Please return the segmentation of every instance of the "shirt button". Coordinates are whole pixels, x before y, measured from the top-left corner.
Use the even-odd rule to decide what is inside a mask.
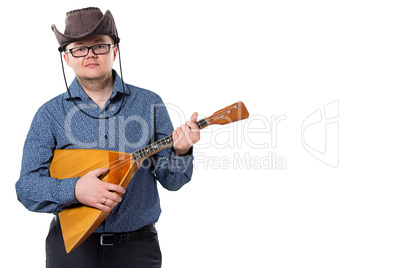
[[[108,139],[108,137],[109,136],[105,135],[105,139]]]
[[[111,104],[107,107],[106,106],[106,110],[110,111],[114,111],[114,106],[115,105]]]

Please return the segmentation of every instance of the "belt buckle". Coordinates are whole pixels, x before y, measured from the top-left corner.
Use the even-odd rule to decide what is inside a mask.
[[[105,246],[111,246],[115,244],[112,243],[104,243],[104,236],[112,236],[115,234],[102,234],[100,238],[100,245]]]

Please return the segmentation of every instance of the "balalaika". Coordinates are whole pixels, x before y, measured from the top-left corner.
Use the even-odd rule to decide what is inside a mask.
[[[108,167],[109,171],[100,178],[103,181],[116,184],[126,188],[131,179],[138,168],[138,162],[172,145],[173,143],[173,138],[171,134],[133,153],[127,153],[112,151],[92,149],[73,149],[55,150],[52,161],[49,168],[50,176],[59,179],[81,177],[92,170],[103,167]],[[69,253],[87,239],[90,234],[94,231],[107,216],[111,212],[103,212],[95,208],[89,207],[81,204],[65,208],[58,213],[60,221],[66,252]],[[249,114],[245,106],[241,101],[227,107],[216,112],[209,117],[196,122],[199,128],[202,129],[210,125],[217,124],[224,125],[248,118]]]

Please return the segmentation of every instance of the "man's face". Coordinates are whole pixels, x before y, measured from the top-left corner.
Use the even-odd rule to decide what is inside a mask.
[[[113,67],[113,63],[116,57],[117,53],[117,47],[112,47],[109,52],[110,53],[99,55],[95,55],[90,48],[88,55],[83,57],[74,57],[69,53],[64,54],[64,58],[68,66],[72,68],[78,78],[84,80],[92,80],[103,79],[111,75],[111,71]],[[111,37],[104,35],[97,35],[99,36],[94,36],[71,43],[66,47],[66,52],[70,49],[82,46],[91,46],[99,44],[113,44]]]

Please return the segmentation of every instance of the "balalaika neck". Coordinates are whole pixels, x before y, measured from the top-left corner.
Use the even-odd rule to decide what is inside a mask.
[[[172,145],[174,141],[173,140],[173,136],[169,135],[155,142],[150,144],[143,148],[133,153],[132,154],[134,161],[139,161],[139,160],[147,158],[152,155]],[[199,129],[206,128],[209,124],[207,118],[200,120],[196,123]]]

